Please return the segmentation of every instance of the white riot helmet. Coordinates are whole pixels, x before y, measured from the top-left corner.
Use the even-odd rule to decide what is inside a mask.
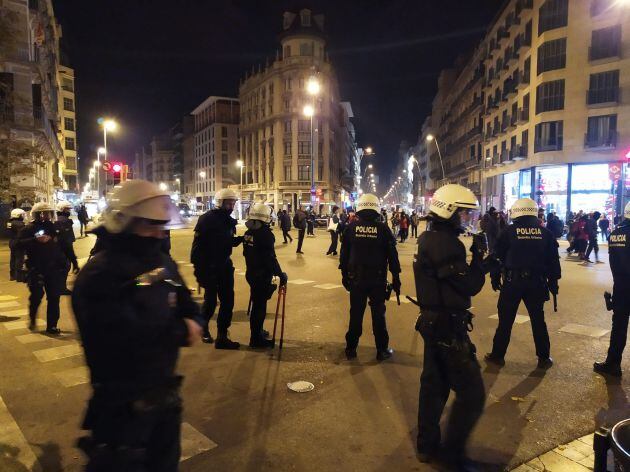
[[[266,224],[270,224],[272,220],[272,209],[264,203],[257,203],[252,205],[249,211],[248,220],[255,220],[260,221]]]
[[[477,199],[473,192],[469,189],[459,184],[447,184],[436,190],[433,196],[428,210],[435,215],[446,220],[450,219],[454,215],[458,209],[464,209],[477,210],[479,206]]]
[[[374,211],[378,216],[380,207],[380,202],[379,198],[375,195],[371,194],[364,194],[358,199],[356,207],[357,213],[364,211],[370,210]]]
[[[59,201],[57,205],[57,213],[65,213],[69,214],[70,213],[72,208],[72,204],[70,202],[66,201]]]
[[[184,227],[184,223],[177,208],[166,191],[162,191],[156,184],[143,180],[128,180],[117,186],[108,198],[108,205],[104,217],[105,228],[112,233],[120,233],[126,230],[134,219],[143,219],[153,221],[164,229],[175,229]]]
[[[33,205],[31,212],[31,216],[34,220],[38,217],[45,213],[50,213],[51,219],[54,215],[54,208],[49,203],[45,202],[38,202]]]
[[[217,207],[221,207],[224,200],[238,200],[239,196],[237,192],[231,189],[227,188],[226,189],[222,189],[217,192],[214,197],[216,202]]]
[[[624,212],[624,219],[630,219],[630,202],[628,202],[625,207]]]
[[[26,212],[22,209],[21,208],[18,208],[11,210],[10,217],[13,218],[23,218]]]
[[[510,210],[510,215],[512,219],[515,219],[524,216],[538,216],[538,208],[534,200],[530,198],[522,198],[515,201]]]

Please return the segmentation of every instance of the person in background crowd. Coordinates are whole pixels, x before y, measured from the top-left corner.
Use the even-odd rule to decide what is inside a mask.
[[[86,209],[85,204],[82,203],[79,208],[77,212],[77,217],[80,224],[80,236],[83,237],[87,236],[86,232],[88,223],[90,219]]]
[[[582,214],[575,224],[575,250],[578,254],[580,260],[584,260],[588,242],[588,234],[586,230],[587,216]]]
[[[400,214],[397,210],[392,216],[391,223],[392,227],[392,231],[395,238],[398,237],[399,233],[400,219]]]
[[[7,228],[10,234],[9,244],[10,254],[10,281],[18,280],[19,276],[19,271],[21,271],[24,261],[24,252],[19,248],[17,243],[20,232],[25,227],[24,219],[25,211],[19,208],[11,210],[10,219],[7,223]]]
[[[307,226],[307,215],[302,209],[298,208],[295,213],[293,219],[293,225],[298,231],[298,242],[296,252],[296,254],[303,254],[302,247],[304,239]]]
[[[584,263],[586,264],[591,263],[590,256],[591,252],[594,251],[595,257],[595,262],[600,263],[598,255],[599,251],[598,240],[598,221],[601,215],[599,212],[595,211],[589,217],[586,221],[585,230],[588,236],[588,247],[584,257]]]
[[[384,208],[382,208],[381,211],[381,221],[387,225],[388,225],[388,219],[387,210]]]
[[[419,237],[417,232],[420,219],[418,213],[414,210],[412,213],[410,220],[411,230],[411,237],[415,238]]]
[[[563,233],[564,227],[563,222],[559,219],[555,213],[550,212],[547,217],[547,222],[546,227],[552,234],[556,239],[561,238]]]
[[[485,233],[488,243],[488,250],[491,255],[494,251],[499,234],[499,229],[498,216],[495,207],[490,207],[486,214],[482,218],[480,225],[481,230]]]
[[[600,229],[602,236],[602,240],[604,241],[608,241],[610,233],[610,221],[605,214],[602,214],[598,222],[598,225]]]
[[[543,208],[539,208],[538,211],[538,216],[539,224],[541,227],[545,227],[546,226],[546,222]]]
[[[315,237],[314,230],[316,222],[316,217],[314,212],[312,208],[310,208],[307,214],[307,236]]]
[[[402,212],[400,218],[400,224],[399,222],[400,230],[400,243],[404,243],[408,237],[409,220],[405,212]]]
[[[281,210],[278,215],[279,223],[280,228],[281,228],[284,240],[282,244],[287,244],[287,237],[290,243],[294,240],[290,234],[291,226],[291,220],[286,210]]]
[[[337,231],[340,243],[343,242],[343,236],[348,223],[347,224],[348,216],[346,210],[342,210],[339,216],[339,223]]]
[[[331,239],[331,243],[327,252],[326,255],[330,255],[337,256],[338,232],[338,227],[340,222],[339,215],[339,207],[333,206],[331,215],[328,220],[327,230],[330,234]]]
[[[78,262],[73,248],[73,244],[76,240],[73,228],[73,222],[69,215],[72,207],[70,203],[62,201],[58,203],[57,210],[57,219],[54,223],[58,236],[59,244],[65,245],[64,253],[69,256],[65,266],[63,280],[63,288],[60,295],[71,295],[71,291],[67,287],[67,278],[71,264],[75,275],[79,272]]]

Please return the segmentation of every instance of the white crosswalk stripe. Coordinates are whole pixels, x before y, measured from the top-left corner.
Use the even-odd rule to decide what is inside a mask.
[[[18,297],[11,295],[0,295],[0,302],[15,300],[19,299],[18,298]]]
[[[299,285],[314,283],[316,281],[301,279],[296,279],[294,280],[289,280],[288,283]]]
[[[20,305],[20,303],[15,301],[10,301],[6,302],[0,302],[0,309],[4,308],[19,307]]]
[[[14,338],[19,342],[23,344],[29,344],[46,341],[50,340],[51,338],[47,336],[37,333],[31,333],[29,334],[21,335]]]
[[[11,317],[16,316],[20,317],[23,316],[27,316],[28,314],[28,309],[20,309],[16,310],[1,310],[0,315]]]
[[[43,363],[57,360],[82,354],[83,351],[81,346],[77,343],[60,346],[34,351],[33,353],[38,360]]]
[[[322,284],[316,285],[313,287],[325,290],[329,290],[338,288],[342,288],[343,286],[341,285],[329,283],[325,283],[327,284]]]
[[[16,422],[0,396],[0,444],[5,445],[9,445],[15,448],[17,454],[12,460],[18,462],[21,466],[11,467],[10,470],[15,470],[42,471],[37,458]]]
[[[2,324],[7,330],[11,330],[24,329],[28,328],[29,321],[25,320],[19,320],[17,321],[7,322]]]
[[[188,423],[184,422],[181,427],[181,453],[180,462],[184,461],[201,453],[216,448],[218,445],[213,441],[201,433]]]
[[[87,383],[90,381],[89,370],[86,366],[76,367],[77,368],[68,369],[63,371],[57,372],[53,374],[61,384],[65,387],[70,387]]]
[[[559,330],[561,332],[596,338],[603,336],[610,332],[610,330],[597,327],[590,326],[572,323],[566,325]]]
[[[515,319],[514,323],[519,324],[521,324],[529,322],[530,320],[529,316],[527,316],[518,314],[515,317]],[[489,316],[490,319],[494,319],[498,320],[499,318],[498,314],[496,314]]]

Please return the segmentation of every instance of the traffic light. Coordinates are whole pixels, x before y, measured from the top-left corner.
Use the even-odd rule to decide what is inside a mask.
[[[119,162],[113,162],[111,168],[113,176],[113,182],[115,186],[121,182],[121,172],[123,168],[123,164]]]

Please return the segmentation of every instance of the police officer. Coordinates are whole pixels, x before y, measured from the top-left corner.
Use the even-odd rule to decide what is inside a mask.
[[[17,245],[18,238],[21,231],[25,227],[24,220],[25,210],[18,208],[11,210],[10,219],[7,223],[7,229],[9,230],[10,238],[9,242],[10,254],[10,280],[13,281],[18,279],[18,273],[22,268],[24,260],[24,252]]]
[[[201,215],[194,230],[195,234],[192,246],[191,255],[195,276],[200,286],[204,288],[204,301],[202,312],[206,321],[204,328],[203,341],[208,344],[213,342],[209,329],[209,322],[215,311],[218,297],[220,305],[217,321],[217,336],[215,348],[220,349],[239,349],[240,343],[229,340],[228,331],[231,324],[234,301],[234,267],[231,259],[232,249],[242,242],[243,237],[236,237],[236,230],[237,220],[231,217],[238,197],[237,193],[230,189],[224,189],[216,192],[215,199],[217,207]]]
[[[67,287],[67,278],[71,264],[75,275],[79,272],[79,268],[77,258],[73,248],[73,244],[76,240],[73,228],[73,222],[70,216],[72,206],[70,202],[62,201],[57,204],[57,219],[54,224],[57,231],[59,244],[64,245],[64,253],[68,255],[69,259],[65,265],[63,280],[63,288],[60,295],[71,295],[70,291]]]
[[[54,210],[52,206],[45,202],[38,202],[32,207],[31,214],[33,221],[22,229],[16,246],[26,252],[26,265],[28,270],[27,283],[30,291],[29,302],[30,329],[35,330],[36,324],[37,312],[45,291],[47,300],[47,333],[55,335],[60,333],[57,324],[60,316],[59,301],[63,288],[66,265],[70,256],[67,252],[67,247],[60,243],[58,233],[53,222]]]
[[[618,377],[622,376],[621,365],[622,355],[626,344],[628,325],[630,313],[630,202],[624,208],[624,219],[609,236],[609,260],[613,277],[613,307],[612,328],[606,361],[594,363],[594,371],[603,374],[607,374]]]
[[[520,303],[524,302],[530,317],[539,369],[546,369],[552,366],[553,362],[550,356],[550,341],[544,317],[544,302],[549,299],[549,291],[554,296],[558,294],[558,280],[562,277],[558,252],[558,243],[550,231],[540,226],[538,219],[538,208],[532,199],[524,198],[516,201],[509,212],[513,222],[500,235],[495,248],[495,255],[500,265],[500,270],[493,270],[491,276],[493,290],[500,292],[497,308],[498,308],[499,323],[493,341],[492,351],[485,356],[486,361],[502,366],[510,339],[511,331]]]
[[[182,403],[178,393],[182,378],[175,373],[180,347],[190,345],[200,338],[203,320],[173,260],[161,250],[166,224],[176,227],[182,223],[178,211],[168,195],[152,183],[140,180],[125,181],[110,197],[104,219],[104,226],[101,239],[102,249],[93,256],[78,275],[72,297],[73,307],[91,377],[93,391],[82,427],[91,432],[91,437],[79,439],[79,445],[89,456],[86,471],[177,471],[180,457],[180,432]]]
[[[388,266],[393,278],[393,289],[399,295],[401,284],[399,275],[401,271],[396,248],[396,241],[391,232],[380,220],[379,208],[380,204],[378,197],[371,194],[363,194],[357,202],[357,211],[358,219],[347,226],[342,241],[339,267],[342,274],[342,284],[350,293],[350,315],[349,328],[347,333],[345,354],[349,360],[356,358],[359,339],[362,333],[363,316],[368,300],[371,308],[373,332],[379,361],[385,360],[393,356],[393,351],[389,346],[389,338],[385,319],[386,309],[385,304]]]
[[[253,205],[250,209],[243,242],[243,251],[246,263],[246,280],[250,286],[252,305],[250,317],[250,329],[251,333],[249,346],[253,348],[273,348],[274,344],[272,340],[267,339],[263,330],[263,326],[266,314],[267,301],[273,294],[276,285],[272,285],[272,276],[278,276],[280,280],[280,286],[286,285],[288,279],[287,274],[283,272],[276,257],[274,246],[275,238],[270,228],[272,209],[265,204],[259,203]]]
[[[424,339],[424,361],[420,384],[418,419],[419,427],[417,442],[419,458],[422,462],[429,462],[438,457],[442,443],[448,464],[455,470],[474,470],[466,457],[465,450],[467,439],[480,416],[485,402],[485,392],[475,347],[467,334],[472,328],[470,312],[471,298],[482,289],[485,279],[482,263],[482,253],[473,242],[471,247],[472,259],[469,265],[466,260],[466,248],[459,238],[470,219],[470,213],[478,208],[477,198],[469,189],[460,185],[449,184],[440,188],[434,193],[429,209],[427,230],[419,236],[417,251],[413,264],[417,295],[421,313],[415,326]],[[440,419],[451,390],[456,394],[443,444],[441,440]]]

